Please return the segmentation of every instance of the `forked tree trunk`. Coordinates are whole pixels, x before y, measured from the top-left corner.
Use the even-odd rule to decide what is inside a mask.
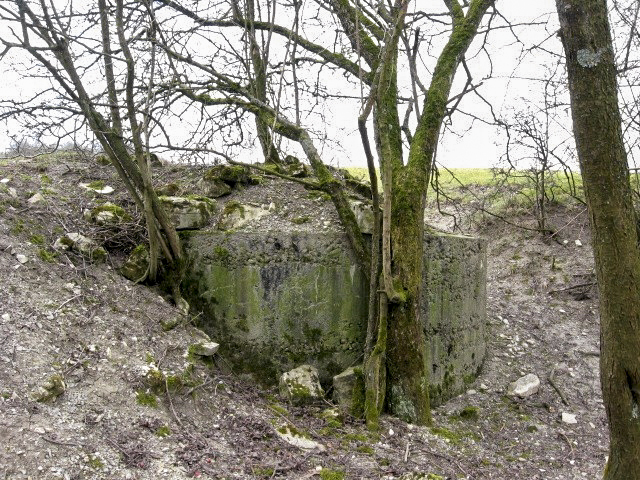
[[[610,442],[609,458],[604,475],[605,480],[640,480],[640,258],[626,154],[623,141],[617,95],[616,68],[608,19],[606,0],[556,0],[561,27],[561,35],[566,55],[573,120],[573,126],[590,218],[594,253],[600,296],[601,348],[600,362],[603,397],[609,422]]]
[[[390,202],[390,215],[388,232],[383,229],[383,259],[385,255],[385,241],[389,244],[390,258],[383,260],[391,263],[382,268],[391,271],[385,287],[389,300],[386,362],[388,374],[386,378],[387,404],[391,413],[411,423],[429,424],[431,420],[429,390],[429,363],[427,343],[424,332],[425,320],[421,313],[421,298],[423,258],[424,207],[432,160],[456,71],[475,35],[481,20],[492,1],[488,0],[473,0],[465,12],[458,2],[450,2],[453,24],[451,34],[439,58],[425,99],[419,124],[412,138],[407,163],[402,161],[401,128],[397,110],[396,56],[383,67],[378,88],[377,107],[374,124],[384,182],[385,202]]]

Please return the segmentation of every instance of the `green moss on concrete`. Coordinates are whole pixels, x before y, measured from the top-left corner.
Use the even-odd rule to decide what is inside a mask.
[[[314,235],[298,232],[292,235],[270,235],[239,232],[228,234],[215,231],[200,231],[183,238],[186,252],[193,264],[182,286],[187,299],[195,311],[203,311],[200,326],[221,345],[220,353],[229,360],[235,371],[254,373],[259,381],[273,385],[280,373],[303,363],[311,363],[319,367],[322,383],[327,385],[331,377],[357,361],[360,356],[366,327],[367,286],[360,271],[354,268],[348,249],[334,243],[326,247],[320,240],[305,240]],[[437,330],[453,337],[453,342],[446,338],[437,346],[433,360],[439,367],[429,391],[435,405],[464,389],[464,384],[474,378],[484,354],[480,349],[473,363],[465,355],[467,344],[476,336],[482,341],[482,304],[475,297],[467,301],[448,285],[452,283],[467,288],[476,281],[470,268],[462,262],[447,260],[454,256],[480,258],[481,243],[474,239],[446,237],[425,241],[425,258],[431,258],[425,277],[435,287],[426,293],[424,304],[429,306],[423,317],[428,318],[427,331],[431,334]],[[479,332],[466,333],[465,320],[473,315]],[[299,251],[289,247],[293,242],[302,246]],[[282,245],[279,251],[273,248],[274,243]],[[238,208],[230,201],[229,209]],[[454,272],[457,278],[449,279]]]
[[[294,381],[290,380],[287,383],[291,401],[297,405],[302,405],[306,403],[311,397],[311,393],[310,389],[306,386]]]
[[[277,379],[277,372],[287,371],[311,356],[312,361],[332,365],[332,374],[339,366],[343,369],[360,355],[363,338],[365,313],[362,299],[366,298],[366,286],[359,275],[351,278],[350,266],[343,270],[321,264],[304,264],[304,268],[291,270],[287,265],[273,262],[273,256],[250,253],[255,264],[236,266],[238,259],[246,258],[246,254],[236,248],[227,255],[227,244],[214,243],[209,249],[210,254],[204,264],[202,258],[194,259],[200,273],[187,275],[183,287],[192,306],[205,310],[207,322],[201,327],[221,343],[221,352],[240,371],[255,373],[258,379],[273,384]],[[353,351],[336,365],[335,353],[345,348],[344,336],[350,341],[345,345]],[[207,234],[189,238],[188,244],[194,239],[199,246]],[[355,285],[351,295],[344,291],[344,284]],[[323,381],[329,381],[326,373]]]

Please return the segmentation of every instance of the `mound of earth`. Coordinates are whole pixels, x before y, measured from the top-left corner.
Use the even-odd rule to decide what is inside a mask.
[[[234,374],[224,357],[198,357],[189,346],[209,341],[197,326],[198,313],[184,317],[159,290],[130,282],[116,271],[128,253],[144,240],[144,223],[110,167],[76,155],[60,154],[36,159],[0,160],[0,436],[0,470],[10,479],[128,479],[245,478],[393,479],[397,478],[536,479],[598,478],[603,470],[608,440],[598,378],[598,315],[586,215],[577,207],[558,207],[549,220],[560,230],[559,242],[503,224],[485,225],[479,231],[489,239],[488,281],[489,353],[481,374],[466,393],[434,410],[434,427],[417,427],[384,416],[381,432],[369,433],[358,419],[336,417],[331,402],[303,407],[288,405],[273,391],[260,389],[248,379]],[[259,199],[248,184],[220,200],[275,206],[279,215],[263,217],[262,222],[291,222],[286,182],[265,174]],[[171,165],[156,168],[158,188],[175,182],[180,190],[196,189],[205,167]],[[105,263],[53,245],[60,236],[75,232],[88,236],[108,252]],[[83,214],[108,200],[124,209],[131,218],[113,227],[90,222]],[[310,220],[300,223],[311,228],[333,228],[334,214],[327,201],[309,198]],[[506,395],[510,383],[529,373],[540,378],[538,392],[523,399]]]

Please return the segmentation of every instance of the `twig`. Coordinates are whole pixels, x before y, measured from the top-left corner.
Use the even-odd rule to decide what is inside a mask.
[[[572,458],[574,454],[574,450],[572,445],[570,441],[566,435],[562,432],[558,432],[558,436],[565,440],[565,442],[569,445],[570,449],[570,455]]]
[[[579,284],[567,287],[562,289],[548,291],[550,292],[547,293],[552,294],[559,293],[579,288],[586,287],[591,287],[595,286],[598,282],[588,282],[580,284]]]
[[[212,378],[200,384],[195,386],[188,390],[185,394],[185,396],[189,396],[190,395],[197,390],[197,389],[202,388],[212,383],[215,380]]]
[[[418,449],[424,453],[446,460],[449,462],[453,462],[456,466],[464,475],[468,475],[467,473],[458,461],[452,457],[448,455],[438,453],[427,449],[423,447]]]
[[[169,391],[168,382],[167,378],[165,376],[165,388],[170,407],[171,412],[174,418],[180,427],[183,427],[182,422],[178,417],[175,411],[170,393]]]
[[[569,402],[568,401],[565,396],[556,383],[554,379],[554,378],[556,371],[555,366],[551,371],[548,377],[548,381],[551,386],[553,387],[560,397],[562,401],[566,406],[570,406]]]
[[[404,462],[406,463],[408,459],[410,447],[410,442],[407,441],[406,447],[404,455]]]
[[[598,351],[592,351],[580,350],[576,350],[576,352],[586,356],[593,356],[598,357],[600,356],[600,352]]]
[[[75,295],[62,303],[53,313],[55,314],[67,304],[75,299],[80,297],[82,295]]]
[[[84,362],[89,360],[89,357],[83,357],[75,362],[71,365],[65,370],[63,372],[63,376],[67,375],[74,370],[79,366],[84,363]]]
[[[58,445],[71,447],[75,447],[84,448],[85,446],[86,445],[78,443],[72,442],[62,442],[48,437],[41,434],[41,438],[47,442]]]

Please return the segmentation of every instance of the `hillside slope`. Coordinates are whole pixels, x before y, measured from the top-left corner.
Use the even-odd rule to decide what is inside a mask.
[[[0,160],[0,379],[0,472],[9,479],[102,479],[265,478],[376,479],[381,478],[554,479],[599,478],[604,462],[607,440],[598,379],[597,295],[591,286],[592,262],[583,211],[558,208],[552,219],[561,230],[559,243],[503,224],[483,225],[481,232],[489,238],[489,356],[478,379],[466,393],[435,410],[433,428],[417,428],[385,416],[380,433],[368,433],[359,420],[332,418],[329,403],[303,408],[287,405],[272,391],[259,390],[249,379],[236,376],[223,357],[209,363],[187,355],[188,346],[204,339],[197,327],[197,312],[185,319],[157,289],[133,284],[115,271],[125,253],[143,238],[138,216],[109,167],[70,154],[29,160]],[[117,233],[90,225],[83,217],[83,211],[106,199],[79,186],[80,183],[101,182],[116,188],[108,200],[123,206],[134,219]],[[75,253],[53,249],[56,237],[78,231],[98,240],[110,251],[106,263],[95,263]],[[525,399],[513,399],[504,395],[510,382],[527,373],[537,374],[542,382],[538,393]],[[203,169],[187,167],[159,167],[159,183],[177,180],[193,185]],[[322,444],[322,448],[303,450],[281,439],[277,430],[287,424]],[[577,423],[562,423],[562,412],[575,414]],[[48,394],[53,398],[37,402],[33,396]],[[249,188],[240,195],[250,198]]]

